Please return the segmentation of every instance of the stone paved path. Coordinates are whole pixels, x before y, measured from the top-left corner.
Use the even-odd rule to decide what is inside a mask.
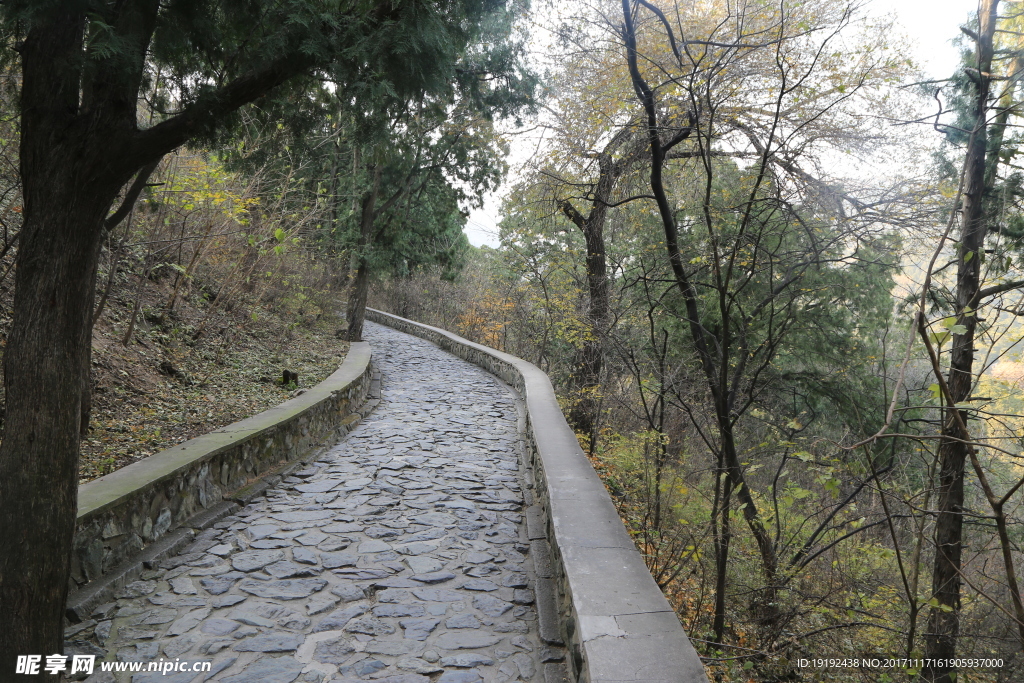
[[[514,395],[491,376],[421,340],[367,322],[367,339],[373,344],[375,365],[382,371],[382,401],[373,414],[338,445],[255,502],[201,534],[189,548],[125,588],[116,602],[97,609],[94,639],[121,661],[213,661],[213,674],[134,674],[134,683],[185,683],[215,680],[230,683],[346,682],[371,679],[394,683],[463,683],[541,680],[540,663],[550,656],[536,635],[532,562],[528,562]],[[111,681],[109,673],[91,678]]]

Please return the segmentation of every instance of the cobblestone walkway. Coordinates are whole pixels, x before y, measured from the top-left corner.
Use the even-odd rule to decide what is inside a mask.
[[[551,656],[537,637],[532,570],[522,515],[523,497],[514,396],[493,377],[421,340],[367,322],[367,338],[374,347],[373,361],[382,373],[382,399],[378,408],[341,443],[244,509],[201,534],[187,549],[125,588],[116,602],[100,607],[93,616],[95,641],[120,661],[211,661],[212,673],[133,674],[134,683],[186,683],[215,680],[230,683],[320,683],[377,680],[389,683],[466,683],[541,680],[540,663]],[[94,674],[91,680],[111,680],[110,674]],[[115,679],[127,682],[132,674],[118,673]]]

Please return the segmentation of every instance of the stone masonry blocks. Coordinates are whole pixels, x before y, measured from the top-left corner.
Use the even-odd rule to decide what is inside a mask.
[[[362,405],[369,389],[372,368],[368,343],[353,343],[343,365],[324,382],[279,406],[174,447],[79,487],[79,511],[72,557],[72,588],[83,586],[138,554],[142,549],[188,521],[192,517],[216,505],[280,464],[304,457],[321,444],[332,442],[347,430],[342,422]]]

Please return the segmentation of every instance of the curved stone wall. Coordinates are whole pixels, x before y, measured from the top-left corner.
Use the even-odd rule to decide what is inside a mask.
[[[371,349],[366,342],[353,343],[341,367],[323,382],[278,406],[153,455],[79,487],[77,524],[73,550],[71,591],[89,585],[69,598],[69,617],[75,619],[110,590],[131,579],[158,554],[172,553],[191,539],[194,530],[207,527],[267,486],[272,477],[321,446],[339,440],[376,402],[364,404],[371,382]]]
[[[609,496],[564,419],[547,375],[529,362],[464,339],[449,332],[368,308],[367,319],[431,341],[449,352],[482,367],[517,389],[526,402],[526,433],[537,494],[537,505],[528,510],[527,521],[541,532],[530,529],[530,538],[545,536],[550,550],[550,571],[546,571],[543,544],[533,554],[538,567],[538,601],[542,637],[551,642],[559,638],[570,647],[570,679],[579,683],[706,683],[708,679],[699,658],[624,527]],[[545,609],[557,611],[555,626],[561,633],[545,635]]]

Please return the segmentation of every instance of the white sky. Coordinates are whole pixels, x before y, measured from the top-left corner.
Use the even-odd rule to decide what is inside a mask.
[[[965,23],[970,13],[977,8],[978,0],[868,0],[866,7],[869,13],[879,15],[895,12],[900,23],[911,40],[915,43],[913,55],[929,78],[945,78],[952,74],[959,61],[959,55],[950,41],[960,34],[959,26]],[[483,245],[498,246],[497,226],[500,220],[500,204],[507,185],[485,199],[485,206],[470,213],[465,231],[471,243],[477,246]],[[517,153],[517,142],[513,140],[512,159],[523,156],[522,152]],[[530,140],[525,144],[535,144]]]

